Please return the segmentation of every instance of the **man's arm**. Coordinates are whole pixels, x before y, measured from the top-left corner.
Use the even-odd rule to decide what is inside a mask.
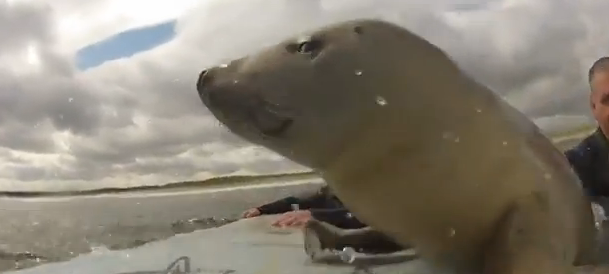
[[[566,151],[565,155],[582,183],[585,193],[589,198],[591,202],[599,204],[607,213],[609,210],[609,198],[606,194],[606,185],[598,182],[595,176],[598,171],[598,167],[595,167],[595,162],[594,149],[598,149],[587,140],[583,140],[580,144],[573,148]]]
[[[300,195],[295,196],[291,196],[263,205],[257,208],[261,214],[277,214],[287,212],[293,210],[291,205],[295,204],[299,206],[299,209],[321,208],[325,208],[328,200],[327,191],[328,191],[327,186],[325,186],[315,192],[307,192]]]

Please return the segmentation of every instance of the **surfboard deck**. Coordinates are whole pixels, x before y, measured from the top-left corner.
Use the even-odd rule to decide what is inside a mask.
[[[381,265],[371,265],[363,267],[351,264],[331,264],[314,262],[305,254],[303,246],[303,232],[299,229],[283,229],[273,228],[269,225],[275,216],[263,216],[255,218],[241,220],[221,227],[197,231],[187,234],[178,235],[165,240],[149,243],[133,249],[99,252],[81,255],[68,261],[45,264],[36,267],[5,273],[22,274],[169,274],[231,274],[351,274],[355,273],[400,274],[416,273],[420,274],[443,273],[418,259],[398,263]]]

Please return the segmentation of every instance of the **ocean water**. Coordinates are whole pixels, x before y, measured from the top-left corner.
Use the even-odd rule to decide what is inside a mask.
[[[151,241],[165,239],[174,235],[226,224],[236,219],[242,211],[248,208],[278,199],[294,193],[319,187],[318,183],[294,182],[294,184],[255,185],[253,188],[213,189],[195,189],[171,193],[158,191],[153,193],[111,195],[67,198],[0,198],[0,272],[15,269],[20,269],[50,262],[67,260],[78,255],[108,249],[114,250],[135,247]]]

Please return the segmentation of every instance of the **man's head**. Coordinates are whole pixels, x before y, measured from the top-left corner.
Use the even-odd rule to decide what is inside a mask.
[[[609,135],[609,57],[602,57],[593,63],[593,64],[589,70],[588,78],[591,89],[590,98],[590,104],[592,112],[601,129],[606,136]]]

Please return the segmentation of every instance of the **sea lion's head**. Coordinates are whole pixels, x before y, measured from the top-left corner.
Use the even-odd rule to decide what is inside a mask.
[[[412,107],[420,109],[424,103],[402,96],[409,92],[404,80],[416,82],[419,76],[432,73],[433,65],[415,64],[411,60],[420,60],[424,54],[428,54],[431,61],[443,52],[417,36],[393,24],[374,20],[356,20],[333,25],[277,44],[258,53],[233,61],[226,65],[206,69],[201,72],[196,85],[200,98],[217,119],[234,133],[249,141],[266,147],[298,163],[321,170],[333,161],[358,134],[367,131],[370,124],[383,119],[378,112],[390,109],[404,111],[404,119],[409,119],[404,108]],[[392,104],[393,100],[410,100],[406,103]]]

